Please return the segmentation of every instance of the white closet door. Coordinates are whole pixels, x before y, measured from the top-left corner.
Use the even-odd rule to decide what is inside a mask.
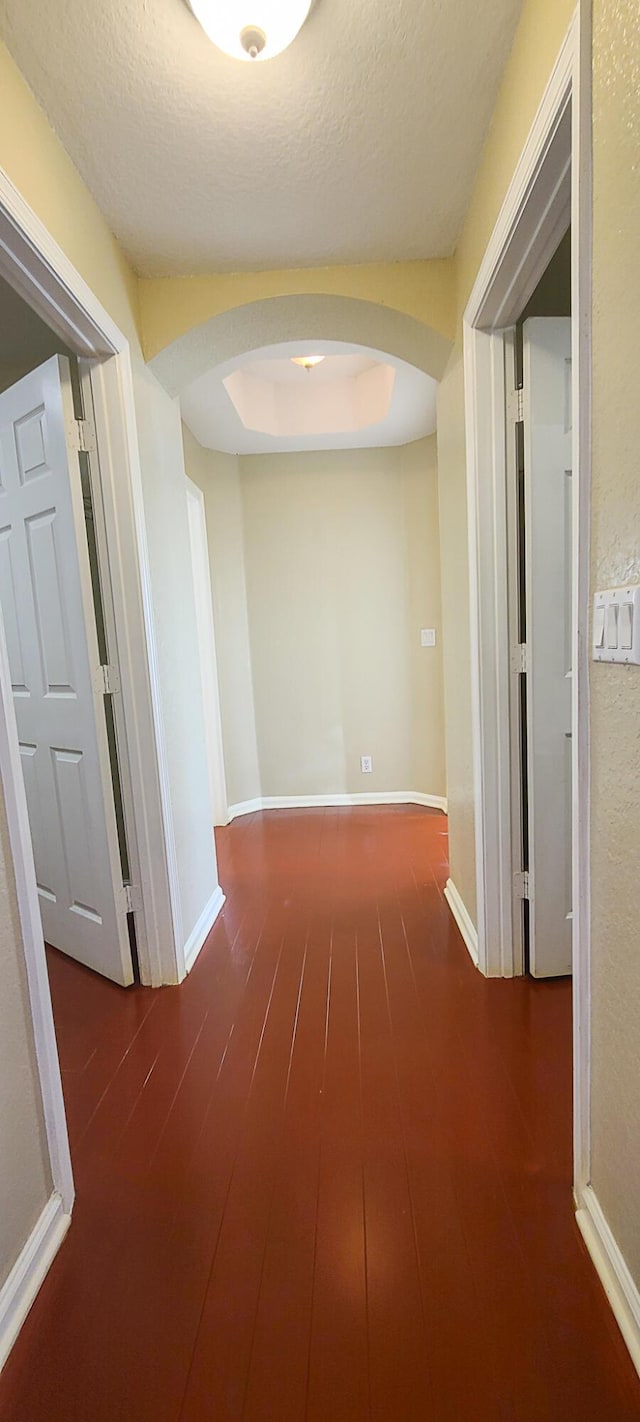
[[[571,718],[572,696],[572,513],[571,318],[534,318],[523,323],[527,685],[527,737],[530,925],[529,961],[532,974],[539,977],[569,974],[572,968]]]
[[[55,357],[0,395],[0,600],[5,626],[45,941],[123,986],[133,981],[103,701],[69,364],[63,357]]]

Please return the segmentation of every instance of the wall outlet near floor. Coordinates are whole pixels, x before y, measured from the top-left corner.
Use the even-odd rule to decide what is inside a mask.
[[[422,647],[434,647],[436,644],[436,630],[432,628],[423,628],[421,631],[421,643]]]
[[[366,773],[372,772],[373,767],[372,762],[372,757],[369,755],[362,755],[361,758],[361,772]]]

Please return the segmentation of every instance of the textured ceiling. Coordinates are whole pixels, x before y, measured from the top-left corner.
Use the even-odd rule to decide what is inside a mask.
[[[309,374],[291,364],[291,356],[310,353],[311,345],[297,342],[283,343],[254,351],[250,357],[237,357],[219,364],[187,385],[180,395],[181,414],[185,422],[202,446],[231,453],[248,454],[391,446],[405,444],[435,432],[437,381],[401,359],[370,348],[340,342],[314,341],[313,352],[326,355],[325,362]],[[245,425],[224,383],[235,372],[244,371],[258,383],[279,386],[288,396],[313,389],[317,380],[319,393],[343,382],[347,387],[354,377],[371,374],[375,369],[392,373],[391,396],[385,402],[384,416],[366,427],[346,432],[340,421],[341,399],[335,401],[336,422],[331,428],[326,403],[319,399],[317,433],[307,431],[294,434],[269,434]],[[261,405],[259,399],[255,410],[259,426]]]
[[[183,0],[79,0],[48,4],[31,0],[0,0],[0,33],[138,271],[150,275],[411,259],[449,255],[455,247],[499,82],[523,0],[316,0],[306,24],[290,49],[267,63],[250,66],[226,57],[211,44]]]

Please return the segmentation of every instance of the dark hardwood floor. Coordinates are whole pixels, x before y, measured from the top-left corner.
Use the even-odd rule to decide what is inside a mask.
[[[404,808],[274,812],[242,819],[218,835],[220,874],[228,902],[188,981],[176,990],[119,989],[52,952],[50,969],[77,1188],[74,1222],[0,1380],[1,1422],[410,1422],[639,1422],[640,1386],[574,1222],[571,1191],[571,984],[485,981],[472,966],[445,902],[446,822],[437,812]]]

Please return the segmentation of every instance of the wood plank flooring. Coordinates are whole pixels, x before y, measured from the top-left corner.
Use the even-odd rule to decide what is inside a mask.
[[[447,855],[446,820],[437,812],[402,807],[256,814],[218,833],[220,876],[228,901],[189,979],[178,989],[122,991],[52,952],[50,970],[78,1195],[72,1227],[0,1380],[1,1422],[445,1422],[639,1422],[640,1386],[577,1230],[571,1199],[571,1003],[569,982],[486,982],[473,968],[443,898]]]

